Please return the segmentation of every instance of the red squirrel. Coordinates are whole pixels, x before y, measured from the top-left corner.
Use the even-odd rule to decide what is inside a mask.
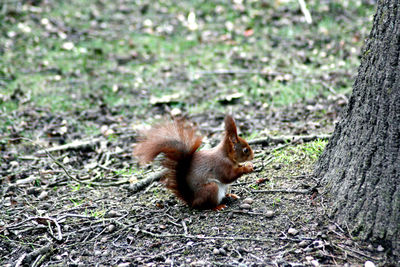
[[[242,175],[253,171],[253,165],[250,163],[241,167],[240,163],[252,160],[254,156],[253,152],[248,143],[242,138],[238,136],[235,122],[231,116],[226,115],[225,120],[225,133],[223,139],[216,147],[206,150],[197,151],[202,142],[202,137],[196,134],[196,129],[183,120],[175,120],[172,122],[154,126],[147,131],[134,149],[134,155],[138,158],[140,163],[147,163],[153,161],[158,154],[163,153],[164,157],[161,164],[167,169],[165,177],[165,181],[166,187],[172,191],[175,195],[186,203],[191,207],[197,209],[210,209],[219,210],[223,209],[227,206],[221,203],[225,197],[239,198],[232,194],[227,194],[228,185],[236,180]]]

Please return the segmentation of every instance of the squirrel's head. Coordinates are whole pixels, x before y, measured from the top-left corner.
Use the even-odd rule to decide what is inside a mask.
[[[227,147],[227,152],[228,156],[232,161],[237,162],[243,162],[252,160],[254,157],[253,151],[247,142],[242,138],[237,135],[237,130],[236,125],[233,119],[230,115],[226,115],[225,120],[225,140]]]

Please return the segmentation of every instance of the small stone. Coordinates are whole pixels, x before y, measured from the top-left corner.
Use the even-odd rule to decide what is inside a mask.
[[[95,256],[99,256],[103,253],[99,250],[95,250],[94,254]]]
[[[245,198],[243,201],[244,204],[249,204],[250,205],[255,201],[251,198]]]
[[[62,48],[65,50],[72,50],[74,47],[74,43],[70,42],[66,42],[62,44]]]
[[[215,248],[213,250],[213,254],[216,255],[218,255],[220,253],[219,249]]]
[[[311,265],[312,265],[316,267],[320,266],[319,262],[317,261],[319,260],[313,260],[311,261]]]
[[[62,260],[62,256],[61,255],[57,255],[56,254],[55,259],[58,261]]]
[[[299,247],[303,248],[307,246],[309,242],[305,240],[304,240],[299,243]]]
[[[367,250],[371,251],[372,253],[374,250],[374,248],[372,244],[370,244],[367,246]]]
[[[308,262],[310,262],[315,259],[311,256],[307,256],[305,257],[307,261]]]
[[[293,235],[293,236],[297,234],[298,234],[299,231],[293,228],[289,228],[288,230],[288,234]]]
[[[375,267],[376,265],[371,261],[366,261],[364,265],[364,267]]]
[[[378,246],[376,250],[379,252],[383,252],[385,250],[383,246],[379,245]]]
[[[42,200],[48,197],[48,192],[47,191],[43,191],[39,194],[38,199],[41,200]]]
[[[219,254],[220,254],[224,256],[228,254],[227,253],[225,249],[224,248],[220,248],[219,250]]]
[[[107,232],[109,233],[114,231],[116,227],[114,224],[110,224],[107,228]]]
[[[297,249],[293,252],[296,254],[301,254],[302,252],[302,250],[301,249]]]
[[[120,217],[122,216],[122,214],[115,210],[111,210],[109,211],[105,214],[106,219],[107,218],[111,218]]]
[[[172,109],[170,113],[171,113],[172,116],[176,116],[182,114],[182,112],[178,107],[177,109],[176,107]]]
[[[240,208],[243,209],[250,209],[251,207],[251,205],[246,203],[244,203],[240,205]]]
[[[165,261],[165,264],[168,265],[172,266],[173,264],[173,260],[169,258],[168,257]]]
[[[270,218],[272,218],[274,215],[274,211],[270,210],[269,210],[265,212],[265,217]]]
[[[70,159],[67,155],[63,160],[64,165],[65,164],[69,164],[70,163]]]
[[[124,262],[126,263],[121,263],[116,266],[118,267],[129,267],[130,265],[130,263],[128,262]]]

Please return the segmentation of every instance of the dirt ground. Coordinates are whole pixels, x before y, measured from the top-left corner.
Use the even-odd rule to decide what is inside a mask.
[[[307,1],[314,23],[306,23],[297,1],[134,1],[130,0],[64,1],[33,0],[23,1],[0,1],[0,266],[311,266],[361,266],[388,265],[393,261],[384,247],[360,242],[328,217],[326,199],[318,193],[318,177],[311,176],[318,149],[308,147],[297,140],[281,143],[253,144],[255,172],[242,177],[231,186],[231,192],[241,196],[222,211],[195,211],[182,204],[157,181],[135,190],[136,184],[160,172],[158,164],[140,168],[131,153],[139,131],[145,124],[174,114],[183,115],[198,125],[206,146],[213,146],[220,140],[225,113],[233,114],[242,135],[248,140],[266,136],[331,134],[350,94],[352,77],[356,74],[362,43],[368,34],[375,1]]]
[[[0,171],[4,178],[1,187],[0,236],[0,265],[7,266],[117,266],[230,265],[238,266],[269,265],[279,266],[362,265],[369,260],[380,265],[387,261],[384,249],[356,241],[343,229],[327,218],[325,200],[315,188],[318,180],[311,175],[314,161],[306,157],[290,164],[271,164],[271,150],[280,149],[281,144],[263,146],[253,145],[255,152],[255,172],[239,179],[230,189],[242,198],[234,201],[224,211],[195,211],[182,204],[157,181],[133,193],[132,186],[138,179],[149,176],[159,171],[158,167],[148,167],[138,172],[136,162],[131,153],[137,135],[132,126],[132,118],[112,115],[112,110],[91,110],[79,117],[81,123],[93,123],[101,127],[105,120],[113,122],[107,130],[115,134],[107,136],[103,134],[85,145],[69,148],[61,146],[74,135],[76,140],[80,133],[71,126],[67,132],[62,131],[63,114],[55,115],[42,110],[29,109],[13,114],[30,123],[12,128],[14,139],[1,143],[3,158]],[[317,110],[307,110],[304,103],[298,103],[289,108],[278,109],[270,117],[265,121],[262,111],[252,110],[260,122],[249,125],[244,117],[235,116],[240,129],[260,130],[266,127],[285,129],[287,133],[313,134],[330,132],[344,98],[339,97],[331,100],[319,99],[315,105],[331,111],[323,126],[318,123],[320,119]],[[222,130],[223,114],[218,114],[211,121],[208,116],[191,117],[209,138],[208,143],[213,144],[217,142]],[[27,125],[32,125],[30,131],[51,137],[49,143],[41,144],[36,141],[20,138],[19,133],[26,130]],[[41,151],[43,146],[49,147],[48,152]],[[265,179],[264,183],[256,184],[260,178]],[[289,143],[283,146],[296,146]]]

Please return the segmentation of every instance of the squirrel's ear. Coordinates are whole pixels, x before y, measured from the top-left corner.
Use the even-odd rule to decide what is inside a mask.
[[[224,123],[225,121],[225,129],[226,133],[230,140],[234,143],[238,142],[238,139],[236,125],[233,119],[230,115],[226,115],[225,118]]]

